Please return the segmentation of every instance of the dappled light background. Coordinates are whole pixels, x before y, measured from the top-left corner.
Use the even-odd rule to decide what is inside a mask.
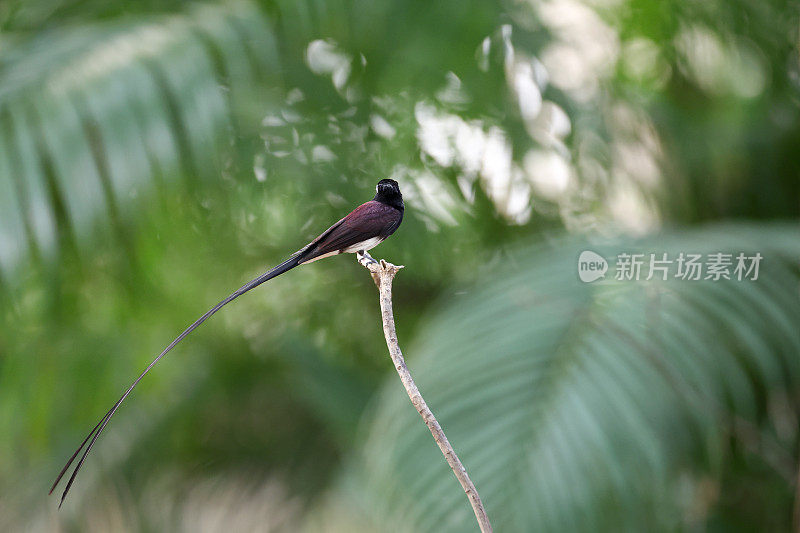
[[[497,531],[571,530],[788,530],[797,504],[800,319],[800,76],[797,4],[788,1],[568,0],[528,1],[146,1],[8,0],[0,4],[0,531],[477,531],[468,502],[398,383],[384,347],[373,281],[350,256],[328,259],[283,275],[234,302],[180,344],[140,385],[99,440],[61,511],[46,490],[77,444],[143,368],[185,326],[244,282],[275,265],[374,193],[379,178],[397,179],[407,204],[403,226],[372,254],[406,266],[394,283],[399,336],[414,376],[472,476]],[[584,248],[612,257],[622,252],[762,253],[764,260],[758,281],[617,281],[583,284],[575,261]]]

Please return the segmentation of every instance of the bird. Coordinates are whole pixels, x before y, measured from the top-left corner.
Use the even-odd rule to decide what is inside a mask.
[[[224,306],[250,290],[298,266],[343,253],[357,253],[360,260],[365,257],[369,261],[374,261],[367,252],[385,240],[397,230],[403,220],[404,204],[398,183],[392,179],[381,179],[376,186],[376,193],[373,199],[361,204],[283,262],[245,284],[207,311],[184,330],[151,362],[93,428],[69,459],[56,478],[49,492],[53,492],[79,454],[83,451],[63,491],[59,504],[60,509],[85,460],[98,438],[120,406],[146,374],[170,351],[189,334]]]

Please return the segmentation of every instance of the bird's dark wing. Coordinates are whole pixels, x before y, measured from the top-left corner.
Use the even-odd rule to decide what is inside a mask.
[[[375,201],[369,201],[359,206],[346,216],[333,225],[298,253],[301,262],[306,262],[323,255],[343,250],[349,247],[376,237],[384,239],[391,235],[400,224],[403,215],[401,211],[385,204]]]

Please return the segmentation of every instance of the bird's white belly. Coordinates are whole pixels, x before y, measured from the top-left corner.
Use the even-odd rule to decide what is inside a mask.
[[[301,264],[304,264],[314,262],[318,260],[342,253],[354,253],[363,250],[369,250],[381,243],[383,239],[379,237],[374,237],[356,244],[339,251],[332,251],[302,262]]]
[[[379,237],[374,237],[356,244],[346,248],[341,251],[344,253],[354,253],[360,251],[366,251],[371,249],[381,243],[383,239]]]

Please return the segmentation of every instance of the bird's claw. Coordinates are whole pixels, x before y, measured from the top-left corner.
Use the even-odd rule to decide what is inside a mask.
[[[357,259],[359,263],[366,267],[371,264],[378,264],[378,261],[373,258],[368,252],[364,251],[358,251],[357,254]]]

